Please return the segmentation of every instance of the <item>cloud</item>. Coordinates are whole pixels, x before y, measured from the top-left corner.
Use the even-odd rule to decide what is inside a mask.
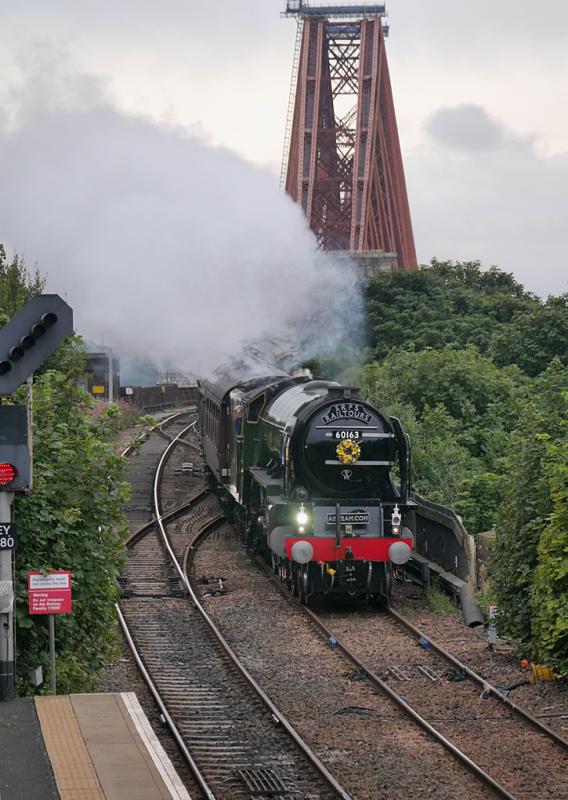
[[[558,294],[568,290],[567,236],[568,202],[566,192],[568,181],[568,153],[548,157],[539,155],[531,140],[517,135],[481,107],[461,105],[454,108],[439,109],[426,123],[428,142],[407,155],[405,162],[416,239],[421,261],[428,261],[434,256],[442,259],[481,260],[487,266],[494,264],[513,273],[530,289],[541,295]]]
[[[437,143],[459,150],[471,152],[488,151],[514,147],[530,148],[532,144],[530,139],[521,137],[508,130],[505,125],[493,117],[481,106],[473,104],[461,104],[453,108],[439,108],[430,118],[425,125],[426,133]]]
[[[343,302],[348,304],[356,317],[360,305],[355,273],[320,254],[299,207],[277,189],[272,174],[179,128],[166,128],[140,116],[127,115],[114,108],[97,77],[77,73],[58,53],[44,47],[28,65],[17,92],[11,94],[13,115],[9,125],[0,128],[0,171],[3,189],[0,198],[0,239],[48,273],[48,288],[69,297],[81,333],[126,351],[197,372],[206,371],[240,349],[244,341],[267,334],[284,336],[299,334],[310,341],[311,354],[331,349],[346,333],[341,323]]]

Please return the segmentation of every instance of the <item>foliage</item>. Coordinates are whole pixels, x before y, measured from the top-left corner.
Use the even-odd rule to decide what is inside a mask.
[[[515,368],[499,369],[487,358],[480,355],[474,347],[461,350],[392,350],[382,363],[369,365],[363,373],[362,388],[365,396],[389,414],[400,418],[412,441],[414,487],[417,492],[434,501],[454,507],[463,516],[468,530],[475,533],[493,526],[500,499],[504,461],[508,451],[508,438],[518,416],[526,381]]]
[[[18,526],[18,546],[16,552],[16,635],[17,683],[20,694],[33,692],[27,677],[27,669],[41,665],[48,676],[48,637],[46,618],[29,616],[27,606],[27,572],[69,568],[73,574],[73,614],[58,616],[56,624],[58,684],[61,691],[83,691],[93,688],[98,670],[114,650],[114,601],[117,595],[115,580],[121,564],[126,527],[122,512],[126,489],[121,480],[124,461],[113,452],[111,440],[114,433],[114,410],[94,418],[90,413],[91,400],[76,384],[84,368],[84,355],[80,340],[65,342],[35,377],[33,398],[34,418],[34,486],[30,495],[16,497],[12,515]],[[6,322],[20,306],[43,289],[44,283],[38,272],[31,275],[18,255],[7,265],[4,250],[0,245],[0,322]],[[26,389],[21,387],[14,399],[24,402]]]
[[[498,366],[515,364],[528,375],[535,376],[547,368],[555,356],[568,365],[568,294],[549,298],[544,302],[524,289],[511,275],[493,267],[486,271],[481,270],[479,262],[440,262],[434,259],[431,265],[412,270],[381,274],[371,282],[367,293],[368,319],[372,345],[377,359],[382,359],[394,348],[412,348],[416,350],[452,348],[459,349],[474,345],[479,352],[492,358]]]
[[[73,614],[57,619],[58,664],[69,683],[62,690],[84,691],[92,688],[98,670],[108,658],[113,646],[114,599],[118,596],[114,581],[120,568],[125,530],[121,511],[126,487],[119,481],[122,471],[122,459],[114,453],[109,442],[108,417],[90,418],[83,409],[87,397],[75,384],[82,367],[81,353],[70,351],[65,372],[47,371],[34,384],[34,486],[31,495],[17,499],[15,514],[20,533],[16,561],[18,584],[16,616],[18,631],[18,674],[20,691],[26,691],[26,670],[39,664],[47,665],[47,631],[44,619],[27,616],[26,574],[29,570],[70,569],[73,573]]]
[[[362,385],[363,395],[387,415],[399,418],[412,443],[412,471],[414,488],[418,493],[427,495],[432,501],[451,505],[457,500],[461,486],[468,473],[471,459],[468,453],[456,440],[458,426],[440,403],[432,409],[426,405],[421,413],[406,399],[401,399],[402,392],[397,380],[392,380],[392,375],[388,374],[388,362],[381,366],[375,363],[364,370]],[[404,378],[399,373],[396,377]]]
[[[481,356],[473,346],[460,350],[446,349],[440,350],[427,349],[417,352],[410,350],[393,350],[379,367],[381,384],[388,386],[412,405],[420,418],[428,407],[443,406],[449,415],[459,423],[458,439],[472,454],[478,456],[485,452],[497,456],[501,448],[494,438],[503,430],[507,430],[516,417],[518,405],[519,382],[514,370],[500,370],[489,359]],[[487,436],[488,429],[492,431],[492,437]]]
[[[490,346],[490,353],[497,365],[517,364],[527,375],[535,376],[542,372],[554,357],[558,357],[568,367],[568,293],[557,297],[549,297],[544,304],[536,306],[526,313],[516,315],[505,329],[495,335]]]
[[[438,614],[443,614],[455,612],[455,607],[451,600],[446,593],[442,591],[438,585],[433,584],[426,597],[428,605],[431,611]]]
[[[514,280],[513,276],[494,267],[482,272],[479,262],[440,262],[434,259],[431,266],[424,266],[416,270],[404,270],[381,274],[370,284],[367,297],[369,322],[373,347],[377,358],[382,359],[394,348],[411,346],[415,349],[451,347],[457,349],[473,345],[482,353],[490,352],[492,339],[504,331],[515,317],[540,307],[540,301]]]
[[[542,301],[524,290],[511,276],[495,268],[483,273],[478,263],[433,262],[430,267],[378,276],[368,289],[369,326],[377,362],[364,368],[361,385],[365,396],[389,414],[399,416],[412,439],[415,490],[431,499],[455,507],[472,534],[497,525],[498,534],[492,553],[490,593],[500,608],[500,630],[561,674],[568,675],[568,409],[568,294]]]
[[[560,631],[545,635],[543,618],[550,624],[554,612],[549,602],[562,586],[562,558],[556,547],[562,548],[562,525],[565,498],[558,482],[566,467],[564,445],[568,415],[566,396],[568,389],[568,370],[556,359],[535,382],[531,396],[525,401],[516,431],[511,435],[507,477],[497,525],[497,537],[493,551],[492,578],[499,608],[501,629],[520,644],[530,645],[533,624],[532,615],[536,609],[539,615],[535,618],[536,648],[546,651]],[[537,564],[537,590],[533,598],[533,589]],[[538,608],[542,600],[543,610]]]
[[[544,467],[544,479],[548,485],[552,509],[548,524],[539,541],[537,553],[538,565],[535,573],[531,597],[532,633],[536,659],[550,666],[559,674],[568,677],[568,391],[562,396],[564,407],[562,424],[563,432],[561,441],[555,443],[549,439],[545,440],[546,460]]]
[[[31,274],[20,257],[15,254],[11,262],[7,261],[4,247],[0,242],[0,311],[0,323],[4,324],[14,313],[32,297],[43,290],[45,282],[37,269]]]
[[[464,520],[467,530],[474,534],[489,530],[494,527],[501,502],[507,478],[507,459],[502,457],[498,471],[488,471],[480,461],[473,462],[471,469],[461,482],[459,494],[456,501],[457,509]]]
[[[112,403],[102,402],[96,404],[90,411],[92,417],[97,418],[101,426],[101,430],[109,441],[114,438],[122,431],[138,426],[150,427],[155,424],[154,418],[150,415],[144,415],[140,409],[122,398],[117,401]]]

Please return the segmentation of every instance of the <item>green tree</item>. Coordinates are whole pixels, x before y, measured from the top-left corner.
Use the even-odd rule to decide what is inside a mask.
[[[527,375],[536,376],[548,367],[553,358],[557,357],[564,365],[568,365],[568,293],[557,297],[549,297],[545,303],[537,306],[526,312],[516,314],[509,325],[494,335],[489,350],[496,364],[500,365],[517,364]]]
[[[450,347],[457,349],[474,344],[481,353],[488,353],[493,337],[505,330],[515,316],[540,306],[540,301],[514,280],[513,276],[494,267],[486,271],[481,270],[479,262],[440,262],[434,259],[431,266],[423,266],[416,270],[404,270],[382,274],[370,283],[367,294],[368,315],[372,346],[378,359],[385,357],[392,348],[411,346],[416,350]]]
[[[543,477],[548,486],[551,508],[548,524],[540,538],[537,551],[537,565],[531,593],[532,633],[535,658],[553,668],[560,675],[568,678],[568,391],[562,395],[563,405],[562,438],[556,444],[549,439],[545,442],[546,460],[543,466]]]
[[[7,261],[4,247],[0,242],[0,326],[6,323],[17,310],[35,295],[43,291],[45,284],[45,280],[40,274],[37,268],[34,272],[30,273],[21,257],[16,254],[10,262]]]
[[[378,406],[401,419],[412,439],[414,483],[417,491],[430,499],[452,506],[463,516],[466,526],[472,533],[491,528],[494,524],[500,503],[511,431],[516,425],[527,381],[516,368],[500,369],[471,347],[456,351],[449,347],[442,350],[392,350],[382,363],[368,366],[363,374],[362,387],[365,396]]]
[[[524,646],[530,646],[532,635],[532,618],[535,608],[532,594],[534,577],[538,562],[542,536],[545,529],[549,532],[542,545],[548,558],[543,558],[539,578],[539,597],[543,597],[544,583],[554,578],[555,557],[554,548],[557,542],[558,520],[562,519],[562,498],[555,482],[562,470],[557,461],[551,461],[551,454],[565,436],[568,409],[565,398],[568,387],[568,370],[556,359],[544,373],[535,380],[530,398],[525,401],[516,429],[512,436],[503,497],[497,524],[497,537],[493,553],[492,574],[496,599],[499,605],[502,631]],[[557,514],[557,522],[550,528],[552,512]],[[553,595],[559,586],[556,581]]]
[[[368,373],[378,385],[378,392],[388,396],[404,398],[420,419],[426,409],[442,405],[450,417],[457,422],[456,437],[474,456],[486,456],[491,460],[498,458],[506,444],[506,434],[514,427],[525,382],[516,368],[499,369],[487,358],[481,355],[472,346],[457,351],[448,347],[442,350],[426,349],[416,352],[412,350],[394,350]]]
[[[116,428],[113,408],[95,418],[90,412],[91,400],[76,384],[84,368],[84,353],[80,340],[75,338],[61,346],[34,379],[34,486],[30,496],[18,495],[12,511],[20,533],[16,555],[16,606],[17,680],[20,693],[33,691],[27,680],[27,670],[38,665],[48,666],[48,639],[45,617],[29,617],[27,609],[27,572],[69,568],[73,574],[73,614],[59,617],[57,622],[58,682],[62,691],[83,691],[93,687],[99,669],[114,649],[114,601],[117,596],[115,580],[122,562],[126,526],[122,511],[126,488],[122,482],[123,460],[114,453],[111,440]],[[7,265],[4,250],[0,245],[0,324],[4,324],[20,306],[44,288],[44,281],[37,271],[31,275],[18,255]],[[15,400],[25,400],[25,387],[16,392]]]
[[[16,613],[17,629],[19,691],[29,690],[26,681],[27,670],[40,664],[47,668],[47,634],[45,619],[30,617],[27,612],[26,576],[29,570],[70,569],[73,573],[73,615],[58,617],[57,627],[59,684],[63,690],[85,691],[93,688],[98,671],[113,650],[114,601],[118,598],[115,583],[123,558],[123,542],[126,531],[122,510],[126,490],[121,480],[123,466],[121,457],[115,454],[107,435],[110,424],[106,413],[95,419],[86,412],[86,395],[77,386],[76,381],[82,369],[82,353],[69,348],[65,354],[58,353],[63,362],[61,371],[46,371],[34,384],[34,486],[31,495],[19,497],[16,503],[15,516],[20,532],[16,561],[18,584]]]
[[[411,440],[412,450],[412,472],[414,489],[435,502],[454,506],[460,494],[461,487],[472,467],[472,457],[457,439],[458,425],[441,403],[432,408],[426,404],[419,411],[405,395],[398,382],[398,378],[403,378],[400,372],[395,372],[396,380],[386,371],[387,366],[374,363],[365,369],[361,385],[363,396],[387,415],[398,417]]]

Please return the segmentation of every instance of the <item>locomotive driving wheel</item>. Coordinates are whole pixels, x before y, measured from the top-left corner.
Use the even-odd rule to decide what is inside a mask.
[[[309,564],[304,565],[298,565],[296,572],[296,589],[295,593],[302,605],[308,605],[309,601],[309,597],[311,593],[310,588],[310,583]]]
[[[380,607],[384,607],[390,601],[392,585],[392,569],[390,563],[383,563],[379,565],[378,580],[378,593],[371,602],[372,604]]]

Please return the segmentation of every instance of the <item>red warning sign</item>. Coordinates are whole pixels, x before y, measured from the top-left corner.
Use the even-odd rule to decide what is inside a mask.
[[[29,614],[66,614],[72,612],[71,588],[71,571],[57,571],[45,575],[41,573],[33,572],[28,573]]]

